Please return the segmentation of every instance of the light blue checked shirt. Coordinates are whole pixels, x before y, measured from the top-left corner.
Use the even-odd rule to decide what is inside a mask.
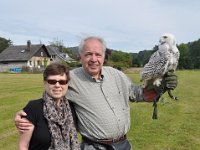
[[[69,89],[66,96],[68,100],[73,102],[74,106],[78,119],[78,127],[81,135],[85,136],[89,138],[102,139],[109,139],[116,138],[120,137],[124,135],[128,132],[130,125],[130,113],[129,100],[136,101],[143,101],[143,91],[141,86],[133,86],[130,81],[124,73],[116,69],[109,67],[103,66],[101,73],[101,80],[96,80],[86,72],[84,71],[83,67],[75,69],[70,72],[71,79],[69,83]]]

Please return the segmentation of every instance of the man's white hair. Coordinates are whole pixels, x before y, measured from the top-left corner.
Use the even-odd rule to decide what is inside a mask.
[[[103,48],[103,53],[105,57],[106,45],[106,43],[103,38],[102,38],[98,36],[89,36],[87,37],[82,39],[79,45],[79,50],[78,48],[79,54],[80,55],[82,53],[83,49],[84,46],[86,41],[93,39],[98,41],[102,44]]]

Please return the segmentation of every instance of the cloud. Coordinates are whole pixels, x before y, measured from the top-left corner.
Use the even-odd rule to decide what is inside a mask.
[[[41,41],[48,42],[54,39],[61,39],[66,46],[77,46],[79,43],[81,38],[86,35],[98,35],[104,37],[109,48],[132,52],[137,52],[141,50],[153,48],[158,42],[159,37],[162,33],[167,32],[175,33],[178,43],[189,42],[198,39],[200,34],[199,28],[200,6],[200,1],[196,0],[191,1],[183,0],[161,0],[157,1],[147,0],[100,0],[102,1],[94,0],[86,0],[82,1],[78,0],[41,0],[43,1],[36,0],[32,1],[22,0],[17,1],[13,0],[2,0],[0,7],[0,36],[11,39],[16,44],[21,43],[19,44],[25,43],[28,39],[35,42]]]

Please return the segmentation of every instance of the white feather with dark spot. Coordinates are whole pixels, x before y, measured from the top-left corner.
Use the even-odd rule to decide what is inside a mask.
[[[172,34],[166,33],[161,36],[159,41],[158,50],[152,54],[150,58],[148,63],[146,64],[145,65],[141,73],[141,81],[143,81],[143,86],[145,87],[151,82],[155,85],[160,87],[163,76],[167,73],[167,72],[172,70],[175,71],[177,67],[180,54],[178,49],[176,46],[175,36]]]

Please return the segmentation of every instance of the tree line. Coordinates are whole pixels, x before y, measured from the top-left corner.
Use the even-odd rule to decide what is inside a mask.
[[[144,50],[137,53],[129,53],[125,52],[122,50],[115,50],[107,48],[106,51],[105,61],[105,65],[107,65],[112,66],[116,68],[121,69],[132,67],[143,67],[148,61],[150,57],[156,50],[157,45],[150,50]],[[178,45],[177,46],[180,52],[180,57],[178,67],[178,69],[200,69],[200,38],[199,40]],[[65,47],[61,41],[60,43],[57,39],[57,41],[50,42],[50,45],[58,46],[62,46],[64,52],[68,53],[69,56],[77,60],[78,62],[78,47]],[[0,37],[0,53],[9,46],[13,43],[10,39],[7,39]]]

